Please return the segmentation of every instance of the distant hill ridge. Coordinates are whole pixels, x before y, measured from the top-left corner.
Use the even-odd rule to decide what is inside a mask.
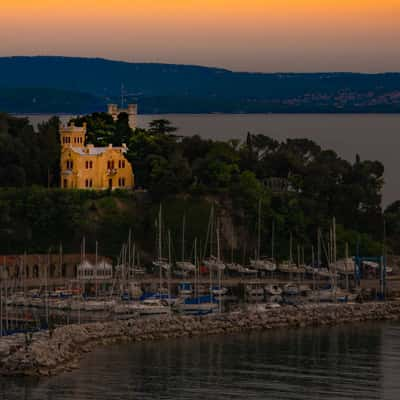
[[[261,73],[233,72],[226,69],[187,65],[148,63],[133,63],[95,58],[84,58],[45,56],[31,57],[0,57],[0,110],[11,112],[87,112],[103,109],[107,102],[118,101],[122,83],[128,95],[128,100],[139,102],[139,111],[147,113],[190,112],[346,112],[400,112],[400,73],[365,74],[357,73]]]

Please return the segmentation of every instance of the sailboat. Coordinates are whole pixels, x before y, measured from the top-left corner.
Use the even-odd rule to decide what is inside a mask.
[[[290,274],[299,272],[297,265],[293,262],[293,238],[292,233],[290,233],[289,248],[289,260],[281,262],[279,265],[278,270],[281,272]]]
[[[154,266],[159,269],[159,288],[158,293],[148,294],[144,293],[140,298],[142,307],[140,310],[140,315],[156,315],[154,314],[162,315],[169,314],[170,310],[169,306],[171,301],[170,292],[166,293],[165,292],[163,284],[163,274],[168,273],[168,287],[169,283],[171,270],[170,240],[170,233],[168,233],[169,243],[169,258],[165,260],[162,256],[162,205],[160,204],[158,219],[158,259],[152,262]]]
[[[282,289],[279,285],[275,284],[270,284],[266,286],[265,286],[264,290],[266,294],[272,296],[281,295],[282,293]]]
[[[288,283],[283,286],[283,293],[286,295],[292,296],[300,294],[299,293],[299,286],[295,283]]]
[[[212,205],[210,215],[207,236],[209,233],[210,251],[210,256],[203,260],[203,265],[208,268],[209,272],[220,272],[225,270],[226,266],[221,260],[219,255],[216,257],[213,253],[213,244],[214,226],[214,222],[215,214],[214,205]],[[219,246],[219,242],[218,240],[217,246]]]
[[[182,246],[181,257],[181,261],[177,261],[176,264],[177,269],[178,269],[185,272],[193,272],[196,270],[196,266],[190,261],[185,260],[185,238],[186,218],[186,214],[183,215],[182,226]]]
[[[168,271],[171,267],[171,266],[167,259],[163,258],[162,255],[162,206],[160,203],[157,226],[158,226],[158,240],[157,238],[158,246],[158,259],[153,261],[153,266],[159,269],[160,273],[160,281],[161,283],[162,276],[162,272],[164,271]]]
[[[199,295],[198,279],[199,271],[199,264],[197,254],[197,239],[195,239],[194,254],[195,263],[196,267],[195,276],[195,292],[196,292],[194,296],[188,296],[180,297],[177,302],[173,306],[174,310],[180,313],[194,315],[203,315],[212,313],[219,309],[219,305],[214,298],[211,293],[207,295]],[[186,286],[188,291],[192,289],[190,286]]]
[[[276,264],[273,259],[274,255],[274,228],[272,231],[272,244],[271,259],[265,258],[260,256],[261,248],[261,200],[260,198],[258,208],[258,238],[256,254],[256,259],[250,259],[250,267],[256,270],[262,271],[273,272],[277,269]]]

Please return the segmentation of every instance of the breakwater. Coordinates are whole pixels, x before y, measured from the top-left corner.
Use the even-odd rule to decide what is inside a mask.
[[[57,328],[51,332],[45,331],[34,333],[29,337],[23,334],[0,338],[0,375],[47,376],[70,370],[79,366],[79,359],[86,353],[98,346],[119,342],[130,342],[174,338],[186,336],[210,335],[236,333],[287,327],[299,327],[329,325],[375,320],[391,320],[400,319],[400,301],[391,301],[383,303],[373,302],[361,304],[332,304],[308,305],[296,307],[288,306],[257,313],[239,312],[213,315],[204,317],[172,316],[159,318],[137,319],[77,325],[68,325]]]

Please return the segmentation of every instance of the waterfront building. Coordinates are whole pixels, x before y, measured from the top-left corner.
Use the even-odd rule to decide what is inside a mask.
[[[125,109],[119,108],[118,105],[114,104],[108,104],[108,114],[112,116],[115,122],[117,120],[120,113],[124,113],[128,114],[129,120],[129,125],[131,129],[136,129],[137,125],[137,105],[135,104],[128,104],[127,108]]]
[[[65,279],[70,280],[79,279],[78,268],[81,264],[82,254],[53,254],[36,254],[0,255],[0,281],[19,281],[21,284],[24,280],[28,286],[41,286],[46,278],[50,284],[53,280],[62,283]],[[86,254],[85,258],[90,264],[95,264],[97,258],[95,254]],[[112,262],[111,259],[102,257],[100,265],[106,264],[108,269]],[[108,272],[106,278],[111,279]],[[101,267],[98,269],[105,269]]]
[[[106,147],[95,147],[90,144],[86,144],[86,133],[87,127],[85,123],[82,127],[78,127],[73,124],[60,126],[61,154],[60,170],[61,172],[61,187],[67,189],[91,189],[95,190],[112,189],[132,189],[134,186],[134,176],[131,164],[126,158],[127,146],[123,143],[121,147],[113,147],[111,144]]]

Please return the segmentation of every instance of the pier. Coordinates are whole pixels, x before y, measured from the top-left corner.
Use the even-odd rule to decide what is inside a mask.
[[[362,304],[321,304],[317,305],[289,306],[257,313],[236,312],[219,314],[202,317],[178,316],[171,315],[166,317],[128,320],[65,326],[57,328],[53,331],[42,331],[28,335],[18,334],[0,339],[0,375],[42,376],[53,375],[79,367],[79,361],[83,354],[101,346],[117,342],[130,342],[160,340],[171,338],[206,335],[218,335],[277,329],[299,328],[309,326],[332,325],[377,320],[398,320],[400,316],[400,300],[389,302],[370,302]]]

